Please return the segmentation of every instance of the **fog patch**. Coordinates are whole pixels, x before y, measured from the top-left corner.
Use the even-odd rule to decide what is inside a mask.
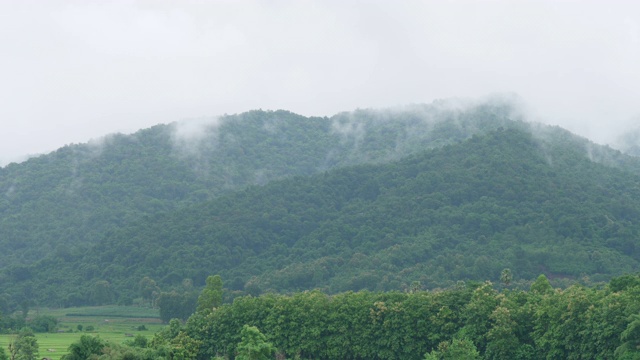
[[[515,122],[524,122],[534,117],[528,106],[516,93],[499,93],[475,99],[467,98],[438,99],[429,104],[412,104],[379,109],[362,109],[338,114],[331,118],[331,132],[339,137],[339,152],[332,148],[327,154],[322,167],[335,161],[335,154],[347,154],[344,163],[349,164],[361,162],[385,162],[395,160],[413,153],[443,146],[465,140],[477,134],[490,132],[500,127],[513,127]]]
[[[78,170],[80,166],[81,160],[87,161],[88,159],[85,157],[79,158],[78,156],[74,156],[71,161],[70,168],[71,166],[71,180],[66,190],[66,194],[69,196],[75,195],[76,191],[82,187],[83,183],[83,177],[78,175]]]
[[[217,118],[197,118],[184,120],[177,122],[171,123],[171,142],[174,150],[183,155],[194,156],[200,156],[203,149],[209,148],[217,145],[217,130],[221,121]]]
[[[615,148],[629,155],[636,156],[636,157],[640,156],[640,124],[640,116],[637,116],[630,121],[630,125],[628,125],[625,130],[620,131],[616,138],[610,145]]]
[[[37,157],[44,154],[27,154],[27,155],[0,157],[0,168],[5,167],[11,164],[18,164],[26,161],[32,158]]]
[[[138,142],[136,135],[126,135],[119,133],[115,133],[91,139],[87,142],[83,144],[71,144],[57,151],[70,152],[64,164],[69,167],[69,176],[68,183],[64,188],[66,196],[74,196],[78,190],[82,188],[84,184],[83,169],[97,159],[103,156],[110,146],[121,146],[117,140],[124,140],[128,142]]]
[[[14,180],[13,182],[8,188],[5,192],[4,195],[6,198],[11,199],[13,198],[16,191],[16,181]]]
[[[355,148],[357,148],[364,138],[366,133],[365,129],[365,125],[361,117],[356,116],[357,112],[363,110],[357,110],[356,112],[342,113],[333,118],[331,125],[331,129],[332,133],[339,135],[343,142],[353,142]]]
[[[188,163],[194,173],[201,178],[208,178],[210,174],[210,158],[217,149],[219,140],[219,134],[218,129],[223,121],[220,117],[204,117],[184,120],[170,124],[170,140],[173,154]]]
[[[265,169],[260,169],[256,171],[255,170],[254,175],[253,184],[260,186],[266,185],[270,180],[269,171]]]
[[[625,162],[624,156],[622,152],[607,145],[600,145],[585,139],[585,141],[588,141],[586,145],[587,151],[587,155],[590,161],[602,164],[606,166],[613,167],[618,167]]]
[[[104,152],[106,148],[115,144],[118,138],[126,137],[130,140],[137,141],[136,135],[126,135],[119,133],[110,134],[95,138],[90,139],[86,144],[76,145],[72,145],[74,154],[78,159],[80,164],[81,163],[92,160],[101,156]]]
[[[276,134],[281,131],[279,124],[280,120],[279,117],[275,116],[276,117],[269,117],[265,119],[262,125],[262,129],[269,134],[273,135]]]
[[[537,143],[548,165],[552,167],[555,165],[563,164],[567,156],[571,156],[571,152],[583,157],[591,162],[614,168],[624,168],[636,172],[640,170],[640,163],[634,162],[633,158],[613,147],[596,143],[589,139],[558,126],[535,123],[527,123],[526,125]],[[632,164],[631,168],[626,166]]]

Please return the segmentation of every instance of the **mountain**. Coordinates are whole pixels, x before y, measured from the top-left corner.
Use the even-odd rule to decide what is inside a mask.
[[[273,180],[299,175],[306,176],[334,168],[368,162],[378,163],[394,160],[415,152],[464,139],[480,131],[486,131],[511,122],[512,106],[506,103],[478,104],[460,108],[441,101],[430,105],[416,105],[405,109],[381,111],[365,110],[339,114],[331,118],[308,118],[284,111],[254,111],[203,122],[160,125],[129,135],[116,134],[85,144],[68,145],[50,154],[0,168],[0,256],[0,263],[5,267],[12,265],[27,265],[57,253],[64,255],[94,243],[106,233],[133,220],[205,201],[250,185],[261,185]]]
[[[112,299],[127,303],[137,296],[137,284],[145,275],[155,279],[164,290],[180,286],[185,278],[200,286],[208,274],[221,274],[229,289],[256,294],[265,291],[287,292],[320,287],[329,292],[364,289],[385,290],[405,288],[416,282],[428,288],[453,286],[459,280],[498,280],[502,269],[511,268],[516,283],[526,283],[541,273],[566,284],[589,275],[591,281],[605,280],[614,275],[637,271],[640,252],[635,243],[640,229],[640,179],[636,160],[606,148],[599,147],[558,128],[550,128],[502,120],[506,125],[456,141],[454,136],[444,145],[393,160],[388,146],[386,162],[345,166],[365,153],[352,150],[336,168],[308,176],[296,176],[246,188],[164,212],[147,213],[108,229],[93,241],[80,247],[58,250],[30,264],[15,264],[5,267],[1,277],[5,293],[31,297],[41,303],[65,305],[91,304],[97,285],[108,284]]]

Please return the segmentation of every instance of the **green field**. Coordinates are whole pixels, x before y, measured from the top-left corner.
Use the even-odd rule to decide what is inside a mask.
[[[70,344],[78,340],[81,336],[86,334],[96,336],[113,343],[120,344],[140,334],[150,339],[163,327],[159,318],[158,310],[145,308],[126,306],[102,306],[98,307],[68,308],[64,309],[40,309],[30,312],[28,316],[43,315],[50,315],[55,317],[59,320],[57,333],[37,333],[36,336],[38,341],[40,358],[46,357],[56,360],[60,359],[67,351]],[[9,343],[17,335],[7,334],[0,334],[0,345],[6,350]],[[83,329],[93,325],[94,331],[78,331],[78,325],[82,325]],[[140,325],[145,325],[146,330],[137,330]]]

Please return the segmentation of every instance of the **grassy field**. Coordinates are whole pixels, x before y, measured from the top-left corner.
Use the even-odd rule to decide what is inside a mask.
[[[91,307],[56,309],[41,309],[29,312],[29,316],[42,315],[48,315],[56,317],[59,321],[58,328],[60,332],[56,333],[36,333],[39,347],[39,358],[47,357],[56,360],[60,359],[66,352],[70,344],[78,340],[82,334],[86,334],[99,337],[110,342],[119,344],[131,339],[139,333],[151,339],[155,333],[163,327],[159,318],[158,310],[137,307],[117,306],[104,306],[100,307]],[[1,334],[0,339],[0,345],[6,349],[9,343],[16,335]],[[94,330],[89,332],[84,330],[89,326],[93,326]],[[146,330],[137,330],[141,325],[145,326]],[[83,331],[78,331],[78,325],[82,325]]]

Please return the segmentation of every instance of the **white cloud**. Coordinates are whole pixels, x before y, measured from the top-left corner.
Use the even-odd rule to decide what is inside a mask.
[[[386,107],[450,97],[481,97],[491,93],[517,92],[544,121],[559,124],[606,143],[640,111],[637,100],[640,95],[640,6],[631,1],[377,1],[355,2],[331,1],[131,1],[96,2],[74,1],[11,1],[0,2],[0,122],[0,164],[27,154],[50,151],[70,142],[83,142],[115,131],[130,132],[159,123],[245,111],[257,108],[274,109],[282,108],[307,115],[328,115],[361,107]]]

